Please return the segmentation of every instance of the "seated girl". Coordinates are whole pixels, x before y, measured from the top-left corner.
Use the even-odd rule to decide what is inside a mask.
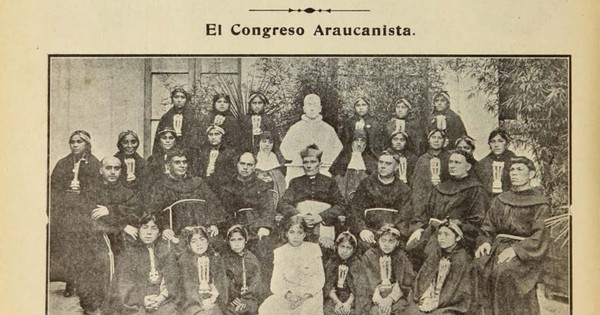
[[[229,95],[221,93],[219,93],[213,96],[212,111],[202,119],[200,126],[200,134],[206,130],[211,126],[219,126],[224,130],[222,142],[226,146],[232,149],[236,152],[240,150],[241,130],[239,121],[233,113],[232,108],[233,104]]]
[[[223,260],[212,248],[209,243],[209,231],[203,227],[195,227],[184,230],[187,246],[187,250],[182,255],[178,262],[181,278],[183,288],[180,314],[201,315],[222,315],[228,301],[227,281],[225,271],[225,266]]]
[[[103,314],[174,314],[176,310],[175,298],[178,279],[175,259],[166,242],[159,237],[160,232],[154,216],[146,215],[140,219],[137,239],[127,246],[121,257],[117,261],[116,268],[109,295]]]
[[[401,314],[407,305],[406,297],[412,284],[414,277],[414,273],[412,265],[404,251],[400,248],[400,244],[401,235],[400,231],[390,224],[385,224],[378,232],[378,247],[369,249],[362,257],[366,277],[367,293],[371,301],[365,305],[362,314],[382,315]]]
[[[226,251],[223,256],[226,266],[226,273],[229,286],[228,292],[229,302],[224,313],[230,315],[243,314],[257,314],[259,304],[262,294],[261,286],[262,280],[260,265],[255,255],[246,249],[246,245],[248,240],[248,234],[242,225],[234,225],[227,231],[227,238],[230,250]]]
[[[430,253],[420,270],[413,285],[409,300],[409,306],[406,313],[412,315],[435,314],[464,314],[474,307],[473,299],[475,287],[476,275],[471,256],[463,246],[463,233],[457,221],[447,219],[440,226],[437,236],[439,247]]]
[[[285,228],[288,243],[274,250],[274,267],[271,282],[271,289],[272,295],[266,299],[259,309],[259,314],[269,315],[274,314],[323,315],[323,288],[325,280],[320,248],[318,244],[304,241],[308,227],[302,216],[295,216],[286,221]]]
[[[362,314],[361,308],[366,304],[367,300],[364,294],[364,267],[361,261],[355,254],[358,245],[356,237],[349,232],[343,232],[336,238],[335,247],[336,255],[328,261],[325,268],[326,280],[324,290],[326,298],[324,306],[324,315],[337,315]]]

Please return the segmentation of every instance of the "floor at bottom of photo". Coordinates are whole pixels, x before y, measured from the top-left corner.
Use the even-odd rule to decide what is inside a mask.
[[[79,305],[79,300],[77,296],[73,296],[68,298],[63,297],[63,291],[65,287],[65,283],[61,282],[51,282],[48,287],[48,315],[60,315],[83,314],[83,310]],[[550,299],[547,298],[544,294],[544,289],[542,285],[538,285],[538,292],[537,292],[542,315],[569,315],[569,308],[568,304]]]

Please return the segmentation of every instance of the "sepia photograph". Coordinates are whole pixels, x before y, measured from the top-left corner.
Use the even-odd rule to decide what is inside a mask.
[[[131,314],[273,315],[511,314],[571,315],[572,248],[571,237],[571,56],[562,55],[48,55],[48,210],[46,314]]]

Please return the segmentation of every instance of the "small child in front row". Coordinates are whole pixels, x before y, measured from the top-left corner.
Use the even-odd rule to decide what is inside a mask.
[[[229,285],[228,298],[229,296],[229,302],[225,311],[226,315],[236,315],[241,314],[252,315],[257,314],[262,294],[261,285],[262,282],[261,269],[259,262],[255,255],[246,248],[248,237],[248,233],[242,225],[234,225],[227,232],[227,237],[229,248],[223,255],[226,266],[226,273]]]
[[[354,235],[347,231],[338,235],[335,244],[335,249],[336,255],[327,262],[325,268],[326,280],[324,290],[325,299],[324,310],[325,315],[358,315],[363,313],[361,309],[368,301],[364,295],[365,288],[364,267],[361,260],[355,254],[357,247],[357,240]]]
[[[430,253],[417,275],[409,299],[409,305],[406,314],[415,315],[431,314],[435,315],[448,314],[471,314],[476,307],[475,302],[476,271],[471,256],[462,245],[463,235],[459,222],[446,219],[439,227],[437,238],[439,247]]]
[[[201,226],[191,228],[184,230],[187,248],[178,261],[183,287],[183,297],[180,314],[191,315],[222,315],[228,301],[227,281],[225,273],[225,265],[221,256],[213,250],[209,243],[209,233],[207,229]]]
[[[281,315],[323,315],[323,288],[325,280],[320,248],[319,244],[304,241],[308,227],[303,218],[297,215],[289,219],[284,226],[288,243],[274,250],[274,267],[271,282],[271,294],[259,308],[259,314],[264,315],[276,314]]]
[[[401,232],[391,224],[385,224],[378,232],[378,247],[369,249],[363,256],[362,259],[365,269],[368,298],[372,300],[367,304],[361,314],[381,315],[402,314],[407,304],[406,298],[412,284],[415,275],[411,264],[405,252],[400,247]]]

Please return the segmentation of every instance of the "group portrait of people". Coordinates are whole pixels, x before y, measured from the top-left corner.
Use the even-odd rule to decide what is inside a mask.
[[[140,141],[137,133],[124,127],[116,138],[116,154],[99,159],[92,154],[93,137],[86,130],[74,130],[68,140],[71,152],[54,166],[50,180],[50,280],[66,282],[64,297],[78,296],[85,314],[292,314],[296,315],[485,314],[540,314],[536,291],[549,241],[545,221],[551,215],[549,202],[542,187],[533,185],[537,170],[534,162],[509,150],[511,136],[502,129],[492,129],[487,140],[489,155],[478,161],[472,156],[476,146],[460,116],[452,108],[448,92],[440,91],[432,97],[432,111],[426,120],[411,119],[412,103],[406,98],[391,101],[386,120],[376,120],[367,97],[355,100],[354,115],[335,128],[322,120],[320,96],[309,93],[304,99],[302,117],[281,136],[272,117],[264,112],[270,100],[260,91],[248,96],[248,113],[239,117],[232,115],[230,95],[215,94],[211,113],[198,118],[189,106],[191,95],[183,87],[171,90],[172,108],[162,116],[155,134],[151,155],[143,159],[138,152]],[[287,165],[301,165],[304,173],[286,183]]]

